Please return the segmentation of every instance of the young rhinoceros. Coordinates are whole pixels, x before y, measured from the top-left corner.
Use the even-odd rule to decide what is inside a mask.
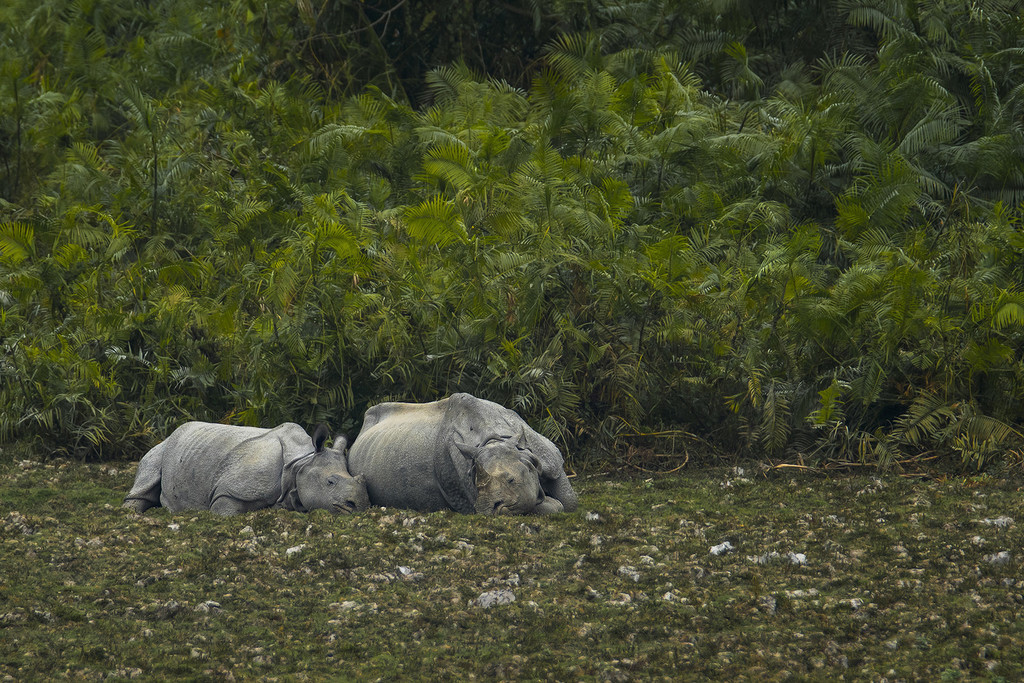
[[[500,514],[543,514],[574,510],[578,500],[564,472],[561,454],[553,443],[530,428],[518,414],[495,403],[461,393],[439,401],[421,404],[389,402],[368,409],[362,429],[349,453],[349,466],[354,474],[365,476],[371,504],[425,511],[449,509],[465,513]]]
[[[225,516],[270,507],[278,507],[303,512],[322,508],[336,514],[347,514],[366,509],[369,505],[364,477],[351,477],[346,465],[344,437],[337,437],[333,448],[324,447],[328,430],[320,426],[312,438],[298,424],[288,423],[269,429],[198,422],[189,422],[177,428],[167,439],[150,450],[141,460],[133,486],[122,505],[138,512],[161,505],[175,512],[187,509],[208,509]]]

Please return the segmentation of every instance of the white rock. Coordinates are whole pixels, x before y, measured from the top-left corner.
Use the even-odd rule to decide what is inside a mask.
[[[1007,516],[1001,516],[993,519],[988,518],[981,520],[982,524],[999,527],[1008,527],[1014,524],[1014,520]]]
[[[487,609],[497,605],[503,605],[513,603],[516,599],[515,595],[512,591],[505,589],[489,591],[483,593],[474,600],[472,604],[483,609]]]
[[[172,523],[167,525],[167,528],[171,530],[172,531],[177,531],[180,529],[180,525],[176,523]]]
[[[749,555],[745,558],[752,563],[760,565],[765,565],[774,560],[780,557],[779,552],[772,551],[756,556]]]
[[[222,610],[220,603],[212,600],[207,600],[195,606],[194,611],[203,613],[218,612]]]
[[[623,576],[635,582],[639,582],[641,576],[634,566],[623,565],[618,568],[617,573],[618,575]]]
[[[617,597],[612,599],[608,600],[608,604],[617,605],[625,605],[631,603],[633,599],[629,594],[625,593],[620,593]]]
[[[728,541],[724,541],[723,543],[717,545],[710,548],[710,552],[712,555],[719,556],[734,550],[734,546]]]
[[[347,600],[339,603],[335,602],[328,605],[329,609],[337,611],[346,612],[357,609],[360,605],[355,601]]]
[[[306,544],[299,544],[301,545],[291,547],[286,550],[286,556],[291,556],[296,554],[300,552],[306,548]]]
[[[252,527],[247,525],[239,531],[239,536],[250,536],[254,535],[254,531]]]
[[[791,563],[797,565],[805,565],[807,562],[805,554],[799,553],[789,552],[788,557]]]
[[[994,554],[985,556],[985,560],[994,565],[999,565],[1008,564],[1011,560],[1011,554],[1007,551],[1002,551]]]
[[[593,522],[597,522],[601,520],[600,516],[597,512],[591,511],[586,513],[585,517],[586,521]]]
[[[399,575],[403,580],[410,581],[419,581],[425,578],[424,574],[413,569],[407,566],[398,566],[397,569]]]

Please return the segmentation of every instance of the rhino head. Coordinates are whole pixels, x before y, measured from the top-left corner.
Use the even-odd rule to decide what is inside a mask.
[[[498,514],[522,515],[557,511],[549,504],[540,482],[541,463],[537,457],[530,452],[519,449],[514,442],[500,438],[493,438],[480,447],[457,442],[455,444],[465,457],[472,462],[477,493],[475,507],[476,513],[493,515]]]
[[[369,503],[365,477],[361,474],[353,477],[348,470],[345,452],[348,440],[343,436],[336,436],[332,447],[325,446],[328,431],[322,424],[313,435],[314,452],[306,456],[293,460],[285,465],[282,480],[283,498],[286,502],[286,507],[302,512],[318,509],[323,509],[335,514],[350,514],[368,509]]]

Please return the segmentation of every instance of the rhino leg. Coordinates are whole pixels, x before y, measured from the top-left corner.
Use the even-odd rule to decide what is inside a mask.
[[[160,506],[162,458],[163,443],[156,446],[145,455],[140,462],[133,486],[124,499],[122,507],[141,513],[151,508]]]
[[[218,497],[211,503],[210,510],[214,513],[223,516],[231,516],[245,513],[252,509],[245,501],[241,501],[237,499],[222,495]]]
[[[560,476],[553,480],[542,480],[542,487],[549,499],[554,499],[559,502],[566,512],[572,512],[577,508],[578,498],[576,493],[569,482],[565,474],[563,472]]]
[[[540,515],[553,514],[562,512],[564,508],[561,502],[557,499],[549,496],[545,496],[544,500],[534,509],[533,514]]]

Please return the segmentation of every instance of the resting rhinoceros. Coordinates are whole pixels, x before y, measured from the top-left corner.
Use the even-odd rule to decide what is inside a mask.
[[[349,453],[349,465],[353,474],[365,476],[371,504],[427,511],[450,509],[463,513],[502,514],[544,514],[575,509],[578,499],[564,472],[562,455],[552,442],[530,428],[518,414],[495,403],[460,392],[442,400],[424,404],[387,402],[368,409],[362,428]]]
[[[141,460],[133,486],[122,505],[140,512],[160,504],[175,512],[187,509],[208,509],[225,516],[270,507],[278,507],[303,512],[318,509],[347,514],[369,507],[364,477],[351,477],[346,465],[344,436],[336,438],[333,448],[325,448],[327,428],[320,426],[312,438],[298,424],[286,423],[271,429],[196,422],[189,422],[179,427],[166,439],[151,449]]]

